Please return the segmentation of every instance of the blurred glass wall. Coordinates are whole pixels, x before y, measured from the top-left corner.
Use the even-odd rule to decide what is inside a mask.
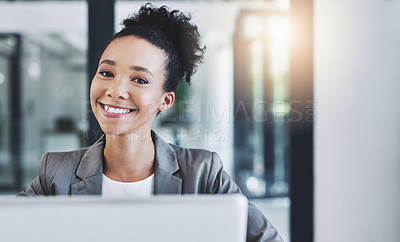
[[[82,132],[86,131],[87,79],[86,69],[87,55],[87,9],[85,1],[71,3],[65,2],[16,2],[10,3],[0,2],[0,68],[0,187],[3,192],[15,193],[19,189],[28,185],[37,174],[36,166],[42,154],[48,151],[63,151],[75,149],[82,147]]]

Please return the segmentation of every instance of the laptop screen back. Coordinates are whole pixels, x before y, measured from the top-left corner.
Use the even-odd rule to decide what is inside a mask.
[[[53,241],[63,242],[84,241],[109,242],[123,241],[156,242],[163,241],[184,242],[193,241],[203,242],[207,241],[214,242],[245,242],[247,222],[247,199],[240,195],[214,195],[210,196],[202,195],[198,196],[187,195],[185,196],[157,196],[147,199],[106,199],[99,197],[51,197],[29,198],[0,198],[0,224],[2,241],[38,241],[42,242]]]

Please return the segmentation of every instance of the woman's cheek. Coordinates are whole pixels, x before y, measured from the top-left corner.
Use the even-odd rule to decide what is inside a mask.
[[[92,81],[90,93],[92,101],[96,101],[101,95],[102,89],[104,89],[105,88],[101,86],[100,83],[97,79],[95,79]]]
[[[90,102],[92,110],[95,111],[96,109],[96,101],[98,100],[99,96],[99,88],[98,81],[93,80],[91,84],[90,93]]]

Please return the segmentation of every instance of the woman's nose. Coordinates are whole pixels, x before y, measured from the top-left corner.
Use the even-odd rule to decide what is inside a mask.
[[[108,89],[106,93],[108,97],[110,97],[114,99],[120,99],[125,100],[129,98],[129,95],[126,84],[126,80],[122,79],[115,79],[113,83]]]

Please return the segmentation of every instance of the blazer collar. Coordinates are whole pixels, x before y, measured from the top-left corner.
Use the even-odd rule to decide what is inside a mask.
[[[86,195],[91,194],[100,196],[102,188],[103,160],[104,159],[103,152],[105,144],[105,134],[89,148],[83,156],[79,165],[76,171],[76,176],[83,180],[81,180],[71,185],[71,195]],[[179,166],[174,149],[164,141],[152,130],[152,136],[155,147],[155,163],[154,190],[154,194],[181,194],[182,180],[172,174],[179,170]]]

